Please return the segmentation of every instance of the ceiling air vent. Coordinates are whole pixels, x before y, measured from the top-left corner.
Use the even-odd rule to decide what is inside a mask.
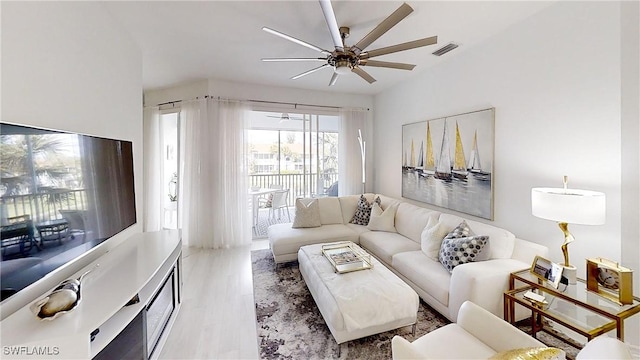
[[[433,52],[432,54],[436,56],[441,56],[453,50],[459,46],[459,45],[454,43],[450,43]]]

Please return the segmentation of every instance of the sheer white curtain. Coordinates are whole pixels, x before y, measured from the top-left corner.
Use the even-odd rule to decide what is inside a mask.
[[[181,148],[181,193],[182,199],[181,210],[183,241],[191,247],[210,248],[225,248],[249,244],[251,240],[250,210],[248,206],[248,174],[246,166],[246,128],[245,123],[248,110],[242,102],[213,99],[202,99],[183,103],[181,122],[182,129]]]
[[[362,110],[341,109],[340,114],[339,153],[339,184],[338,188],[340,196],[347,195],[359,194],[363,192],[362,183],[362,160],[360,146],[358,139],[358,130],[361,130],[363,136],[366,140],[366,111]]]
[[[158,107],[149,107],[144,109],[143,126],[143,138],[144,148],[143,152],[144,160],[144,212],[143,227],[144,231],[156,231],[162,229],[163,203],[164,196],[162,186],[162,160],[163,156],[162,145],[162,136],[160,120],[161,115]]]

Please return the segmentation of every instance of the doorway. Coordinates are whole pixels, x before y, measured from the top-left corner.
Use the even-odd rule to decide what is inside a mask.
[[[290,214],[294,213],[295,199],[303,197],[337,196],[339,132],[340,126],[338,115],[317,114],[296,112],[297,113],[252,111],[250,118],[248,132],[248,164],[250,184],[253,189],[268,189],[272,187],[280,187],[284,190],[288,190],[287,205]],[[257,219],[254,225],[254,238],[265,238],[268,226],[276,222],[288,222],[289,216],[281,217],[268,216],[268,198],[257,213]]]

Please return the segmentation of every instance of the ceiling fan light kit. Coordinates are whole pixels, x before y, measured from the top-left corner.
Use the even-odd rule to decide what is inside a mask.
[[[292,77],[293,80],[310,74],[326,67],[332,67],[334,72],[329,83],[329,87],[335,84],[339,75],[345,75],[351,72],[355,73],[366,81],[373,84],[376,80],[361,67],[367,66],[406,70],[412,70],[416,65],[402,63],[370,60],[370,58],[430,45],[437,44],[437,36],[430,37],[369,51],[364,51],[367,47],[410,14],[413,10],[408,4],[404,3],[370,32],[353,46],[347,46],[344,41],[349,35],[350,29],[346,27],[339,27],[331,4],[330,0],[319,0],[335,49],[331,52],[317,46],[264,26],[263,30],[269,33],[324,54],[325,58],[265,58],[261,60],[266,62],[289,61],[321,61],[325,64]]]

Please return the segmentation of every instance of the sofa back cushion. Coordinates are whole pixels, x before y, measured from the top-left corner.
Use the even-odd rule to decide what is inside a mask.
[[[321,224],[323,225],[334,224],[342,224],[343,220],[342,211],[339,199],[336,197],[322,197],[317,199],[319,207]]]
[[[432,210],[416,206],[405,202],[401,202],[396,212],[395,225],[397,232],[414,241],[419,244],[421,243],[421,234],[428,222],[430,217],[437,218],[440,214],[439,212]]]
[[[485,235],[489,236],[490,255],[490,259],[506,259],[511,258],[515,244],[515,235],[512,233],[504,229],[476,221],[465,219],[455,215],[447,214],[442,214],[439,221],[450,231],[457,227],[464,219],[476,235]]]

